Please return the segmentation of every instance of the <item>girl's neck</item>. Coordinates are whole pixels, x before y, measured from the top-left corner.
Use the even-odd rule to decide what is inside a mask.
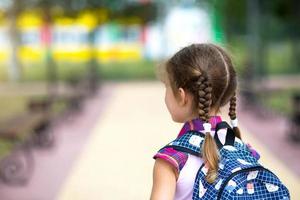
[[[187,117],[188,118],[184,121],[191,121],[191,120],[199,118],[199,116],[197,112],[194,113]],[[209,111],[209,115],[210,117],[217,116],[221,113],[219,111],[215,109],[211,109],[210,113]]]

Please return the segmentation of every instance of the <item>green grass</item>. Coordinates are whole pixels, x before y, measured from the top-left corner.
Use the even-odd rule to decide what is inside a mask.
[[[112,62],[98,63],[96,73],[102,78],[106,80],[119,80],[142,79],[155,79],[155,64],[153,61],[141,60],[136,61]],[[89,63],[85,62],[78,63],[70,62],[57,62],[55,65],[55,70],[57,73],[57,78],[64,81],[69,80],[74,77],[79,77],[85,76],[89,69]],[[22,65],[22,81],[43,81],[47,80],[47,73],[48,71],[46,65],[43,63],[30,63]],[[0,81],[4,81],[8,80],[7,67],[3,65],[0,65]]]
[[[295,93],[299,94],[300,92],[300,90],[287,90],[285,91],[275,92],[271,94],[263,94],[259,95],[260,98],[263,104],[268,108],[276,112],[285,116],[289,117],[292,115],[293,111],[292,98]]]
[[[72,76],[77,76],[84,73],[86,69],[87,64],[85,63],[74,63],[60,62],[53,65],[52,66],[55,71],[56,71],[57,79],[60,80],[67,80]],[[34,63],[36,64],[31,64],[23,65],[23,71],[22,80],[25,81],[44,81],[48,79],[48,74],[47,76],[48,71],[47,66],[43,63]]]
[[[135,79],[154,79],[155,77],[155,63],[151,61],[143,60],[140,61],[122,62],[104,63],[100,64],[100,75],[103,79],[114,80]]]

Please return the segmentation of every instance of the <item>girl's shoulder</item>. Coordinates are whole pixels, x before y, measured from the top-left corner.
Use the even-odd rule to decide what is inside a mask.
[[[185,164],[188,159],[188,153],[183,152],[175,150],[174,148],[170,147],[166,147],[161,149],[152,157],[155,159],[159,158],[164,160],[168,162],[172,166],[179,172],[180,172],[182,168],[183,168]]]

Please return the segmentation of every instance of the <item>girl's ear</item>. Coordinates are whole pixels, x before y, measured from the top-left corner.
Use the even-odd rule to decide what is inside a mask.
[[[179,102],[178,102],[180,106],[184,106],[187,102],[188,101],[187,96],[187,94],[183,88],[179,88],[178,90],[179,96]]]

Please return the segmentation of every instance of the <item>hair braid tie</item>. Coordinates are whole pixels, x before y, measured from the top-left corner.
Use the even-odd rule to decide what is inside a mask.
[[[238,127],[238,120],[236,114],[236,107],[237,103],[236,102],[237,98],[236,97],[236,93],[234,93],[230,100],[229,113],[228,113],[230,117],[231,120],[231,124],[233,128],[236,138],[237,137],[241,139],[241,133]]]
[[[212,133],[211,130],[212,125],[211,124],[206,122],[206,123],[203,124],[204,129],[205,133],[207,133],[211,134]]]
[[[235,119],[231,119],[231,123],[232,127],[238,127],[238,119],[236,117]]]

